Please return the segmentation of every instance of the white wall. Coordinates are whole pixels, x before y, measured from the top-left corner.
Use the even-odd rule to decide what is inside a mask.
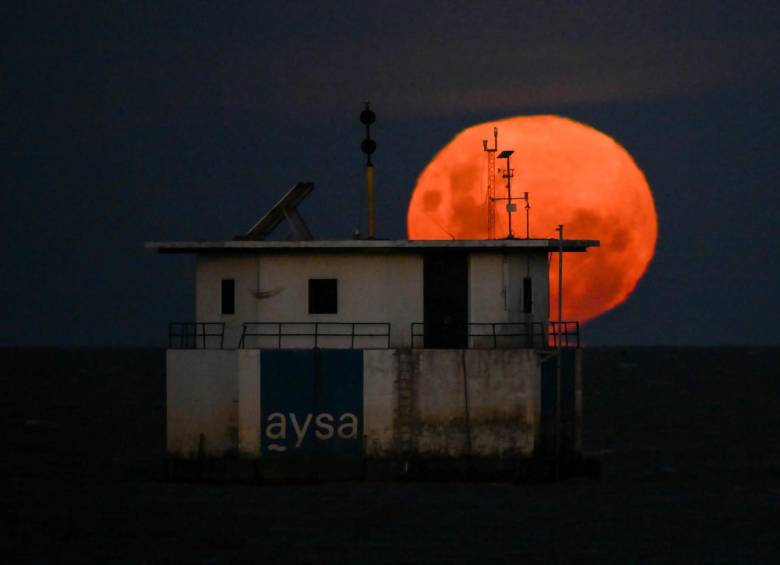
[[[398,366],[399,350],[374,350],[364,352],[364,401],[363,412],[364,416],[365,454],[371,457],[378,457],[394,451],[396,447],[394,432],[394,427],[398,401],[397,392]]]
[[[423,256],[410,254],[278,254],[252,255],[200,254],[197,261],[196,311],[197,321],[221,321],[226,323],[225,348],[237,348],[243,322],[391,322],[391,348],[410,347],[410,323],[423,321]],[[471,253],[469,263],[469,322],[512,322],[547,321],[549,312],[548,257],[546,252],[527,253]],[[308,280],[312,278],[336,278],[338,282],[338,314],[308,314]],[[235,279],[235,315],[221,315],[221,279]],[[533,281],[533,310],[530,314],[522,312],[523,278],[530,275]],[[313,338],[286,338],[282,347],[314,347]],[[350,347],[348,338],[325,338],[318,343],[322,347]],[[385,339],[361,338],[355,344],[356,348],[385,347]],[[248,342],[247,347],[276,347],[276,341],[266,338]],[[348,328],[324,327],[325,332],[349,331]],[[378,332],[383,328],[365,326],[363,331]],[[256,292],[267,293],[264,298],[256,298]]]
[[[540,402],[540,366],[538,356],[533,350],[416,350],[414,354],[414,409],[415,453],[423,457],[455,457],[468,456],[491,457],[530,455],[534,449],[539,432]]]
[[[471,322],[508,322],[543,321],[548,319],[549,306],[548,255],[544,251],[530,254],[478,253],[470,255],[469,272],[469,317]],[[533,282],[532,312],[528,315],[522,311],[523,299],[523,279],[529,275]]]
[[[229,453],[236,453],[247,456],[259,456],[260,383],[259,378],[259,350],[228,351],[224,350],[168,350],[166,362],[166,399],[167,449],[170,454],[184,457],[207,456],[222,456]]]
[[[242,350],[236,352],[238,356],[238,420],[239,424],[238,443],[238,449],[241,456],[259,456],[261,448],[261,427],[260,423],[261,391],[260,358],[260,350]]]
[[[471,254],[469,266],[469,321],[475,323],[546,322],[549,317],[548,255],[545,251],[525,254],[487,253]],[[532,311],[528,313],[523,312],[523,279],[529,275],[532,280]],[[492,341],[486,338],[471,338],[470,347],[492,347]],[[525,347],[523,340],[518,338],[516,343],[510,343],[506,338],[500,342],[499,346],[508,346]],[[471,327],[473,333],[482,332],[489,333],[491,329]]]
[[[243,321],[258,321],[258,302],[250,292],[256,288],[256,258],[248,255],[223,255],[201,254],[196,257],[196,320],[204,322],[222,322],[226,323],[224,342],[225,348],[236,348],[240,337]],[[235,279],[235,314],[222,316],[221,311],[221,279]]]
[[[408,347],[410,343],[410,323],[422,321],[422,260],[420,256],[379,254],[375,255],[289,255],[237,256],[208,254],[198,256],[197,267],[196,313],[198,321],[224,321],[226,325],[225,347],[237,347],[242,322],[391,322],[391,347]],[[309,278],[336,278],[338,282],[338,314],[308,314],[308,282]],[[221,311],[221,281],[224,277],[236,280],[236,314],[222,316]],[[356,342],[355,347],[386,346],[385,340],[364,338]],[[284,342],[287,347],[313,347],[311,339],[289,339]],[[321,342],[319,346],[345,347],[349,342],[345,338]],[[265,298],[255,298],[257,290],[272,294]],[[380,327],[366,328],[371,332],[379,332]],[[262,347],[262,343],[251,344]]]

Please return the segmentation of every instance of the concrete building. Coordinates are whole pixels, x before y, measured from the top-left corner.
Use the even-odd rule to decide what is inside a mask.
[[[559,240],[413,241],[352,240],[340,241],[259,241],[243,239],[206,242],[152,242],[145,246],[163,253],[192,253],[197,257],[195,321],[171,324],[167,368],[167,446],[176,475],[235,473],[245,478],[275,478],[397,475],[425,469],[440,472],[478,468],[515,473],[531,461],[578,457],[581,425],[579,323],[549,321],[548,260],[559,248]],[[563,363],[558,425],[550,412],[555,393],[557,352]],[[584,252],[598,241],[562,241],[563,252]]]

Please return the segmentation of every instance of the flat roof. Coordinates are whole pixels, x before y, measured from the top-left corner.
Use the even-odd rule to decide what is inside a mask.
[[[479,252],[486,252],[498,250],[536,250],[549,252],[558,250],[559,239],[512,239],[490,240],[377,240],[358,239],[352,240],[277,241],[245,241],[247,240],[146,242],[145,248],[164,253],[249,252],[283,252],[358,253],[362,252],[411,253],[427,250],[454,250],[463,249]],[[597,240],[563,240],[563,252],[584,252],[590,247],[598,247],[601,243]]]

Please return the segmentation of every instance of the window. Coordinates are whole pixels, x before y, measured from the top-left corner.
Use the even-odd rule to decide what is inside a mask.
[[[309,279],[309,314],[333,314],[337,313],[337,279]]]
[[[230,314],[235,314],[235,283],[234,279],[223,279],[221,282],[221,312],[223,315]]]
[[[532,279],[529,277],[524,277],[523,282],[523,313],[531,313],[532,311],[533,300],[532,299]]]

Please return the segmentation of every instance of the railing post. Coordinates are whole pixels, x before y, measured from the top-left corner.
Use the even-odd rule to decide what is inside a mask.
[[[354,349],[355,329],[355,325],[354,321],[351,325],[351,349]]]

